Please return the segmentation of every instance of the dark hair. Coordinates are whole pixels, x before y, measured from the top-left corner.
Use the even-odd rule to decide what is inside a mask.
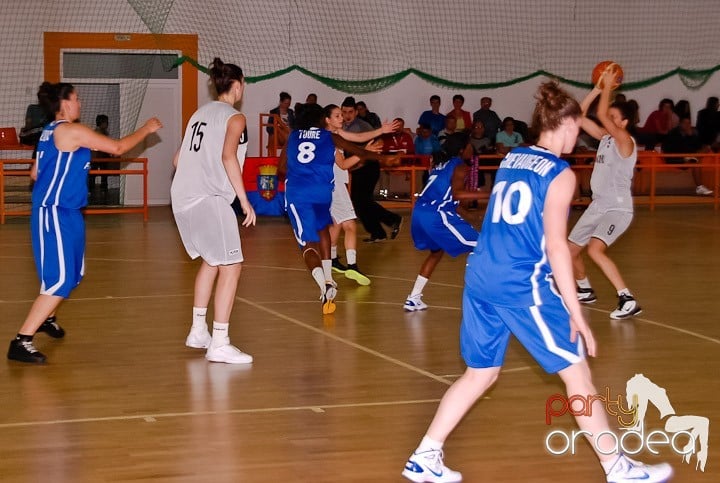
[[[304,129],[306,130],[314,127],[318,128],[323,127],[324,121],[324,108],[317,104],[310,104],[306,103],[299,106],[296,113],[295,126],[298,129]]]
[[[241,68],[233,64],[224,64],[219,57],[215,57],[210,66],[210,78],[218,95],[224,94],[229,91],[234,81],[243,81],[244,76]]]
[[[457,132],[447,136],[440,151],[432,154],[432,162],[433,166],[445,163],[452,158],[459,156],[469,143],[469,136],[463,132]]]
[[[98,126],[103,123],[109,123],[109,118],[107,115],[103,114],[100,114],[96,116],[96,121],[95,119],[96,126]]]
[[[400,117],[396,117],[393,121],[399,121],[403,123],[404,125],[404,119]]]
[[[577,100],[564,90],[554,81],[548,81],[540,85],[535,97],[537,102],[532,117],[533,131],[539,134],[544,131],[550,131],[559,127],[563,120],[568,117],[579,119],[582,115],[582,110]]]
[[[341,107],[351,107],[356,108],[356,105],[355,98],[351,96],[347,96],[343,101],[341,105]]]
[[[75,89],[73,85],[69,83],[52,83],[45,81],[39,88],[37,95],[39,104],[50,119],[54,119],[56,114],[60,111],[61,100],[68,100]]]
[[[707,98],[706,103],[706,108],[713,108],[717,109],[717,107],[720,102],[718,98],[719,97],[712,96]]]
[[[513,118],[509,116],[502,120],[502,123],[503,127],[507,122],[513,123],[513,127],[514,125],[514,118]]]
[[[635,108],[628,102],[613,102],[610,106],[610,108],[614,108],[619,111],[623,120],[628,120],[628,123],[631,124],[635,116]]]
[[[313,93],[309,93],[306,98],[306,101],[312,97],[317,101],[317,94]]]
[[[367,109],[367,107],[364,101],[358,101],[355,105],[356,109],[357,108],[361,106],[366,109]]]
[[[463,98],[465,97],[459,94],[455,94],[452,99],[454,103],[455,100],[461,100],[464,104],[465,99]]]
[[[326,124],[325,119],[330,117],[335,109],[339,109],[339,106],[338,106],[334,104],[328,104],[330,105],[326,105],[323,109],[323,120],[324,124]]]
[[[431,103],[434,100],[441,101],[441,99],[439,95],[432,95],[430,98]]]
[[[282,91],[279,95],[280,102],[284,101],[285,100],[291,100],[292,98],[289,93]]]
[[[663,98],[659,103],[658,108],[658,110],[661,110],[664,104],[665,105],[670,105],[671,109],[672,108],[674,107],[674,103],[671,99],[667,98]]]

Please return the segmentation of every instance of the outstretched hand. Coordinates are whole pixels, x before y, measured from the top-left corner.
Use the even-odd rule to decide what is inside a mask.
[[[157,117],[153,117],[153,118],[148,119],[145,123],[143,127],[147,128],[149,132],[149,133],[153,133],[157,131],[163,127],[163,126],[161,122]]]
[[[386,134],[394,132],[400,127],[400,122],[396,120],[390,122],[386,120],[382,123],[381,129],[382,133]]]
[[[365,149],[372,152],[377,153],[381,153],[382,151],[383,144],[384,144],[382,140],[378,139],[374,139],[369,142],[365,145]]]

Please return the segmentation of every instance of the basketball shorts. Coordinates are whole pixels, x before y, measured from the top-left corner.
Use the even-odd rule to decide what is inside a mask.
[[[456,213],[416,207],[411,217],[411,234],[415,247],[419,250],[430,250],[434,251],[441,250],[454,257],[464,253],[470,253],[477,245],[478,231],[464,219]]]
[[[52,206],[48,207],[33,207],[31,219],[31,234],[34,258],[39,278],[41,283],[40,294],[59,296],[65,298],[69,297],[70,293],[82,280],[84,274],[85,228],[83,215],[80,210]]]
[[[342,183],[336,183],[335,188],[333,192],[331,206],[331,216],[335,224],[340,224],[346,221],[355,219],[357,218],[346,184]]]
[[[608,246],[612,245],[628,228],[633,218],[633,212],[612,210],[610,211],[599,209],[591,203],[572,229],[568,238],[573,243],[579,246],[586,246],[591,238],[596,238],[601,240]]]
[[[552,299],[543,304],[529,307],[506,307],[496,306],[480,300],[468,294],[467,289],[463,296],[463,312],[460,335],[461,354],[468,367],[477,368],[499,367],[503,365],[505,353],[509,342],[510,334],[514,335],[532,356],[547,373],[556,373],[584,359],[584,348],[580,335],[574,344],[570,340],[570,317],[560,298]]]
[[[243,257],[238,222],[237,218],[230,204],[223,198],[219,196],[209,196],[186,210],[174,213],[177,226],[184,246],[189,256],[193,259],[200,257],[210,266],[229,265],[243,262]]]
[[[286,199],[286,206],[288,215],[296,240],[301,248],[305,247],[307,243],[317,243],[320,241],[319,232],[333,223],[330,212],[330,203],[297,203]]]

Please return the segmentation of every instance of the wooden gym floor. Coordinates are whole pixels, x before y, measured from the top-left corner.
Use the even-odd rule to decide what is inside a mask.
[[[169,208],[153,208],[147,224],[137,215],[87,216],[87,276],[57,314],[68,335],[58,342],[38,333],[35,345],[50,358],[44,367],[6,361],[0,364],[0,482],[362,482],[399,482],[405,460],[421,438],[445,390],[464,370],[457,344],[465,257],[443,260],[426,289],[427,312],[407,314],[401,309],[424,255],[412,247],[407,209],[404,228],[397,240],[371,245],[359,243],[359,265],[373,278],[371,287],[360,287],[340,275],[337,313],[322,317],[316,286],[304,268],[289,227],[282,219],[262,218],[256,227],[241,231],[246,259],[231,322],[231,341],[256,358],[251,367],[206,363],[203,351],[185,348],[184,339],[190,323],[193,279],[198,265],[184,254]],[[591,361],[596,386],[624,396],[626,380],[640,372],[665,389],[677,414],[710,417],[710,451],[704,474],[664,446],[657,457],[643,451],[637,458],[648,462],[669,461],[679,482],[720,482],[719,420],[720,374],[720,213],[704,206],[637,209],[634,225],[611,252],[645,311],[632,321],[611,321],[608,316],[617,301],[611,287],[593,265],[588,268],[600,300],[586,310],[599,344],[599,356]],[[545,400],[563,389],[558,377],[545,375],[515,341],[507,353],[505,371],[494,388],[472,410],[446,443],[446,464],[464,473],[467,482],[603,482],[602,472],[586,442],[574,456],[554,456],[545,451],[544,440],[550,430],[574,428],[570,415],[545,424]],[[21,217],[0,226],[0,318],[3,345],[14,336],[38,289],[29,242],[28,218]],[[650,405],[645,424],[662,430],[665,420]],[[571,211],[571,223],[581,211]]]

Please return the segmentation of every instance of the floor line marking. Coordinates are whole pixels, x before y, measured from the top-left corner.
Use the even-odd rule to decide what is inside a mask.
[[[447,385],[451,385],[452,381],[402,361],[394,358],[372,349],[308,324],[289,316],[246,299],[238,297],[239,301],[299,326],[311,331],[372,355],[409,370]]]
[[[208,411],[194,411],[159,413],[100,417],[65,419],[11,423],[0,423],[0,429],[26,427],[54,425],[116,421],[123,421],[142,420],[146,422],[156,422],[161,418],[172,418],[202,416],[238,414],[256,414],[277,412],[308,411],[320,413],[333,409],[392,406],[438,403],[441,399],[417,399],[419,400],[396,401],[381,401],[377,402],[316,405],[282,407],[235,409]]]

